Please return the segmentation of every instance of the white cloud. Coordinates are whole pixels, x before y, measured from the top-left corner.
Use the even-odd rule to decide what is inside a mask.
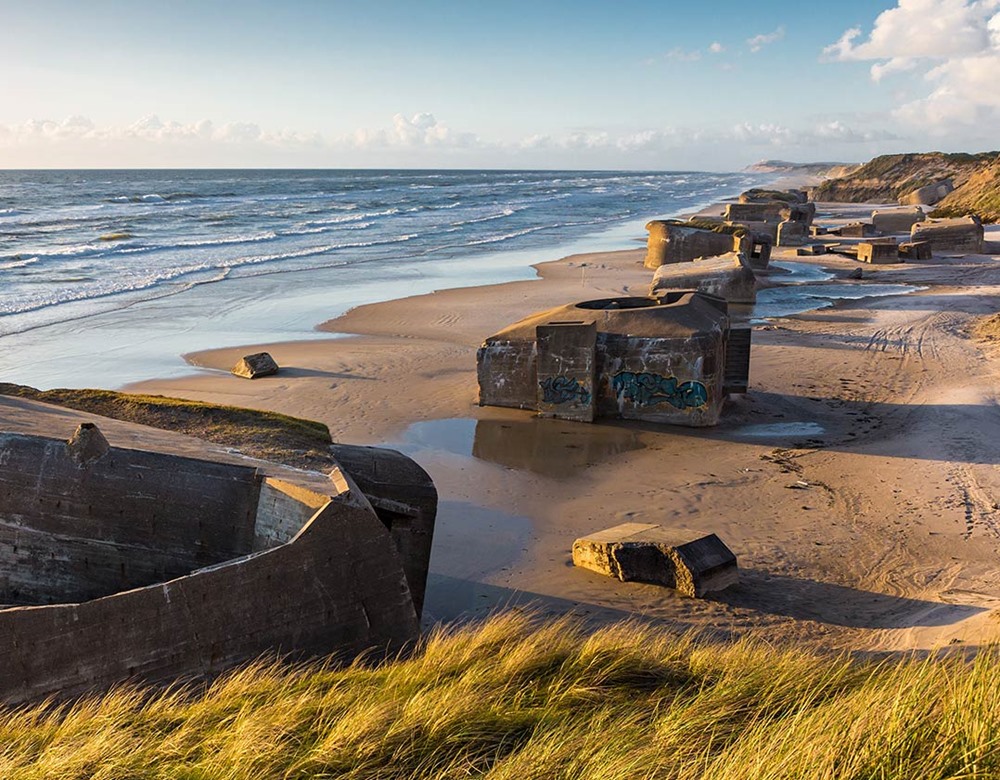
[[[758,52],[765,46],[783,39],[785,35],[785,28],[783,25],[776,28],[772,33],[760,34],[746,40],[752,54]]]
[[[695,62],[700,60],[702,56],[701,52],[697,50],[686,50],[680,47],[675,47],[660,55],[653,57],[648,57],[643,61],[645,65],[650,66],[658,64],[662,61],[687,62]]]
[[[248,165],[295,167],[328,166],[459,165],[509,165],[513,167],[661,167],[676,164],[713,168],[743,165],[750,157],[747,147],[780,146],[810,157],[828,155],[830,146],[852,147],[865,142],[892,139],[890,134],[861,131],[836,120],[808,128],[793,128],[771,123],[743,123],[733,127],[712,129],[668,126],[612,131],[601,128],[585,128],[505,140],[483,138],[471,132],[453,130],[430,113],[397,114],[381,128],[361,128],[349,134],[328,136],[267,129],[253,122],[214,123],[207,119],[185,123],[149,115],[124,125],[100,125],[80,115],[61,120],[31,120],[18,124],[0,125],[0,164],[34,167],[71,167],[83,160],[95,167],[166,165],[170,167]],[[850,158],[863,156],[844,152]]]
[[[708,48],[708,51],[713,54],[718,54],[724,52],[725,48],[720,42],[716,41],[711,44]]]
[[[898,105],[894,115],[901,120],[922,122],[943,133],[960,126],[995,123],[1000,117],[1000,0],[898,0],[898,5],[879,14],[867,39],[860,28],[847,29],[838,41],[824,49],[824,56],[837,61],[874,61],[869,71],[876,82],[894,74],[921,69],[923,81],[930,86],[924,97]]]

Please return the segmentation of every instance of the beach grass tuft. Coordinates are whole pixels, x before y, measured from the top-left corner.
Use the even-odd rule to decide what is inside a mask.
[[[408,657],[374,665],[359,662],[345,668],[258,662],[204,686],[154,691],[128,686],[77,703],[0,711],[0,776],[14,780],[46,778],[156,778],[248,780],[259,778],[504,778],[600,778],[986,778],[1000,775],[1000,653],[987,649],[971,660],[962,656],[880,659],[815,654],[748,639],[722,645],[630,621],[589,632],[571,618],[544,620],[512,610],[475,625],[435,628]]]

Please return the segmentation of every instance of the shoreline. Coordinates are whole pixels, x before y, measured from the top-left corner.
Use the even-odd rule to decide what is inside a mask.
[[[728,636],[764,632],[770,639],[847,649],[900,650],[985,641],[1000,634],[992,609],[1000,603],[1000,580],[993,563],[1000,552],[1000,523],[994,528],[989,496],[999,496],[1000,422],[994,420],[997,369],[961,331],[974,315],[992,313],[1000,275],[988,258],[937,258],[932,262],[866,269],[866,277],[928,287],[911,295],[853,300],[756,328],[750,394],[732,400],[719,427],[700,431],[613,421],[590,426],[533,418],[529,412],[476,406],[475,351],[484,337],[529,313],[571,300],[644,292],[652,273],[642,267],[643,248],[540,262],[537,280],[446,290],[358,307],[322,325],[346,338],[266,344],[201,352],[189,357],[212,371],[183,379],[135,383],[126,389],[278,411],[324,421],[337,441],[394,447],[416,459],[433,477],[442,495],[427,597],[426,623],[474,617],[506,605],[532,604],[548,615],[574,612],[598,623],[628,617]],[[742,584],[707,601],[680,598],[653,586],[615,582],[571,567],[568,554],[574,537],[628,520],[664,523],[693,534],[717,532],[740,558]],[[237,356],[258,349],[270,350],[285,371],[251,383],[226,373]],[[847,275],[857,263],[830,255],[798,259]]]
[[[179,281],[154,296],[131,300],[128,293],[113,306],[110,299],[92,311],[98,299],[66,304],[66,318],[4,335],[5,357],[0,356],[0,373],[40,389],[89,386],[118,387],[148,378],[190,376],[198,371],[182,359],[183,354],[246,343],[330,338],[315,326],[357,304],[391,300],[421,292],[534,278],[533,266],[541,256],[555,260],[568,254],[624,248],[641,239],[645,220],[632,216],[576,236],[557,233],[541,249],[468,247],[458,255],[444,246],[431,262],[412,261],[404,257],[392,262],[334,264],[311,270],[282,270],[194,283]],[[708,203],[707,199],[663,214],[669,217]],[[762,175],[744,174],[750,178],[764,179]],[[685,204],[698,196],[682,197]],[[30,363],[18,358],[30,354]],[[745,187],[746,181],[729,185]]]

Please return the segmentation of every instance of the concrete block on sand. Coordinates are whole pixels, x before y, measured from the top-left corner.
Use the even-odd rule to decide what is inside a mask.
[[[911,230],[911,243],[929,242],[934,253],[982,253],[984,249],[984,229],[981,221],[977,216],[968,215],[960,218],[930,220],[914,224]]]
[[[899,251],[900,257],[910,260],[928,260],[932,259],[932,247],[930,241],[919,241],[915,242],[906,242],[899,244]]]
[[[867,242],[860,242],[857,246],[857,257],[858,261],[873,264],[890,264],[900,262],[899,253],[899,249],[894,239],[890,240],[886,240]]]
[[[573,546],[573,562],[575,566],[592,570],[623,581],[634,581],[664,585],[690,597],[700,597],[708,592],[721,590],[738,581],[737,558],[714,533],[687,542],[676,532],[655,524],[639,523],[626,523],[576,539]]]
[[[232,374],[249,379],[276,374],[279,370],[279,366],[267,352],[261,352],[243,357],[231,370]]]
[[[873,210],[871,220],[877,232],[884,234],[909,233],[913,224],[923,221],[925,217],[923,210],[918,206],[884,210]]]
[[[785,220],[778,225],[777,244],[780,247],[793,246],[799,246],[803,245],[808,237],[808,227],[803,223],[790,220]]]

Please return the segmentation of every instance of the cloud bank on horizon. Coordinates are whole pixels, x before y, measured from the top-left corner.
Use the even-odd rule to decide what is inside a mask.
[[[498,133],[494,116],[470,111],[457,123],[438,118],[436,110],[386,112],[380,124],[348,126],[333,111],[323,127],[273,127],[247,104],[243,118],[220,122],[212,119],[162,118],[160,111],[122,122],[80,111],[62,119],[0,118],[0,167],[544,167],[736,169],[758,158],[779,156],[804,160],[860,160],[881,153],[932,148],[979,150],[989,145],[1000,117],[1000,0],[898,0],[869,23],[850,27],[836,41],[824,46],[813,29],[807,42],[802,30],[782,23],[727,40],[716,32],[694,46],[687,40],[656,55],[635,58],[636,80],[663,84],[662,106],[638,86],[627,109],[606,112],[619,121],[575,123],[535,131],[529,115]],[[810,76],[826,79],[818,100],[803,110],[795,96],[810,88]],[[684,78],[716,88],[714,95],[685,94]],[[725,111],[725,102],[746,99],[745,83],[756,85],[756,92],[735,111]],[[410,103],[409,96],[387,91],[386,100]],[[850,97],[867,91],[868,100],[858,109]],[[17,107],[17,100],[0,100],[8,112]],[[594,93],[595,101],[616,97]],[[673,99],[683,110],[669,110]],[[521,86],[530,102],[530,85]]]

